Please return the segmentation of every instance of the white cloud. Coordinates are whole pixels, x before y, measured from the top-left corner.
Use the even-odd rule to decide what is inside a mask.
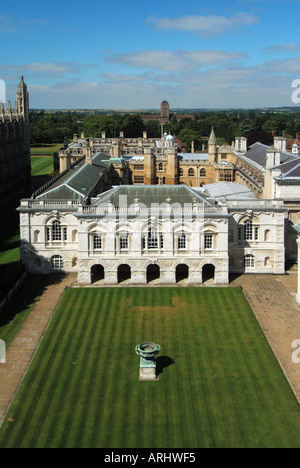
[[[203,16],[197,15],[190,15],[174,18],[167,17],[163,18],[157,18],[152,15],[147,19],[147,23],[151,24],[157,29],[161,29],[179,31],[186,31],[206,36],[233,32],[234,29],[246,26],[250,26],[258,22],[258,18],[250,13],[238,12],[230,17],[214,15]]]
[[[292,53],[294,52],[299,53],[300,49],[300,45],[299,47],[296,43],[289,43],[287,44],[280,44],[268,47],[266,47],[262,49],[263,51],[264,52],[268,54],[275,54],[288,53]]]
[[[224,63],[247,58],[249,55],[238,52],[229,52],[218,50],[182,50],[171,52],[160,50],[149,51],[145,50],[143,51],[136,52],[129,54],[116,54],[105,58],[105,62],[120,64],[128,67],[132,67],[152,69],[163,71],[168,73],[175,72],[191,71],[200,66],[205,67],[207,66],[220,65]]]
[[[13,24],[13,20],[11,17],[5,16],[0,14],[0,32],[15,32],[19,29]]]
[[[116,54],[105,58],[105,62],[122,64],[126,66],[134,67],[149,68],[153,68],[170,72],[174,72],[183,69],[185,65],[180,57],[175,53],[167,51],[161,50],[157,50],[149,51],[145,50],[143,51],[135,52],[130,54],[126,53],[122,54]]]

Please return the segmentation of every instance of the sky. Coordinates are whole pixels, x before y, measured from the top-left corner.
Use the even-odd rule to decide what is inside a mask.
[[[214,1],[186,0],[116,1],[87,0],[79,2],[75,0],[53,0],[49,2],[29,0],[11,0],[0,4],[0,80],[6,84],[6,105],[9,98],[14,106],[16,88],[22,74],[30,92],[30,107],[40,109],[159,109],[161,101],[167,100],[171,108],[255,108],[300,105],[292,102],[293,89],[292,84],[300,78],[300,37],[299,32],[300,0],[252,0]]]

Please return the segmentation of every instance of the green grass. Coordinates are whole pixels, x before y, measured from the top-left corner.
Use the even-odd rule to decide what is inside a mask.
[[[12,298],[0,314],[0,339],[4,340],[7,348],[8,348],[21,327],[25,319],[26,319],[35,303],[42,293],[46,284],[47,277],[29,275],[25,280],[16,294]]]
[[[0,432],[0,447],[53,447],[158,448],[237,447],[300,447],[300,417],[299,406],[241,290],[234,288],[90,288],[66,290],[23,382],[17,394]],[[175,363],[164,368],[157,382],[141,382],[137,380],[139,358],[135,353],[135,345],[147,340],[154,340],[162,346],[158,357],[164,362],[174,358]]]
[[[54,170],[53,165],[53,157],[49,156],[32,156],[31,159],[31,170],[32,176],[38,176],[50,174]]]
[[[31,155],[44,155],[53,156],[53,153],[58,151],[62,146],[62,144],[61,143],[57,143],[55,144],[46,144],[39,146],[32,146],[31,149]]]

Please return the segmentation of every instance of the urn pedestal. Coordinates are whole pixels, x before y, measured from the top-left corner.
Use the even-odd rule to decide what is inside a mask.
[[[159,380],[156,370],[156,360],[155,356],[160,352],[160,345],[156,344],[152,342],[145,342],[136,346],[136,352],[140,357],[140,365],[139,369],[138,380],[147,381],[155,381]]]

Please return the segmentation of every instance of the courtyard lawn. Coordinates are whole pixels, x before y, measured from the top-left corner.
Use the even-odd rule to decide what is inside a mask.
[[[53,157],[51,156],[32,156],[31,159],[32,176],[36,176],[47,175],[53,172],[54,169],[53,164]]]
[[[240,288],[130,288],[95,288],[67,289],[59,305],[0,431],[0,447],[53,447],[156,448],[239,447],[300,447],[300,413],[299,406]],[[159,382],[141,382],[137,381],[139,358],[135,353],[135,345],[148,340],[154,341],[162,345],[158,360],[160,371]]]

